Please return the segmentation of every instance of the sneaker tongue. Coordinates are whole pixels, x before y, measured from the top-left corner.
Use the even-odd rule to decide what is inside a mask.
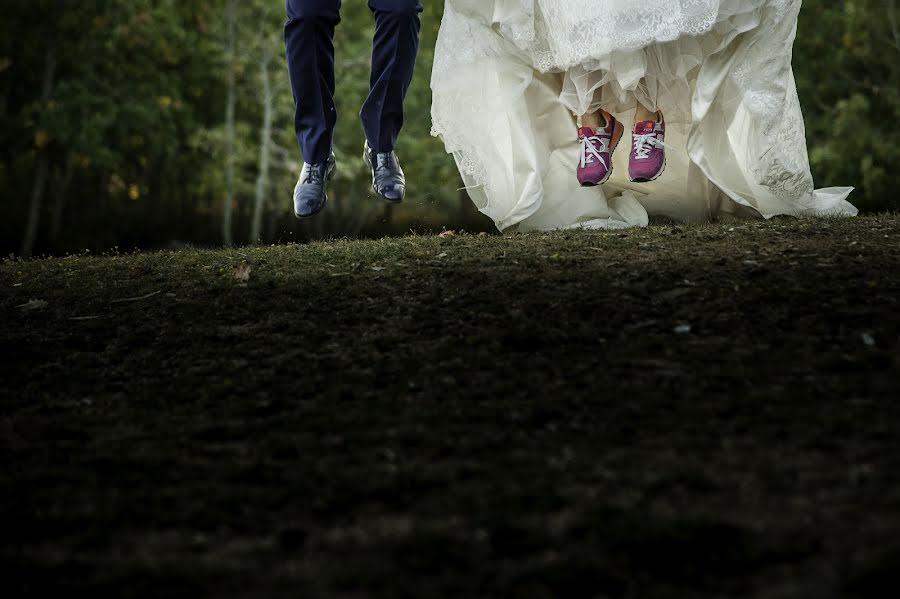
[[[635,124],[635,129],[634,129],[636,133],[650,133],[654,132],[657,122],[652,120],[642,121]]]
[[[585,126],[578,129],[578,134],[579,138],[584,137],[590,137],[596,135],[593,129]]]

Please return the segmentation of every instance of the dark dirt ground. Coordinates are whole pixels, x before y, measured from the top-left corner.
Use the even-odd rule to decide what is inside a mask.
[[[900,556],[900,215],[850,219],[655,227],[623,233],[428,236],[223,250],[202,250],[2,262],[0,266],[0,423],[3,596],[64,596],[80,590],[97,597],[448,597],[581,598],[658,597],[885,598],[882,582],[895,587]]]

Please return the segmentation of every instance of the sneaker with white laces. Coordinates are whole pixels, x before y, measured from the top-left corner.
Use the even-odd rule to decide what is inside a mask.
[[[582,187],[591,187],[605,183],[609,178],[612,172],[612,154],[624,134],[624,126],[611,115],[605,112],[601,112],[606,120],[606,125],[594,131],[591,127],[582,126],[578,131],[578,135],[581,148],[581,157],[577,169],[577,178]]]
[[[665,171],[666,162],[665,151],[666,147],[665,140],[665,119],[660,111],[659,121],[648,120],[635,123],[632,138],[632,148],[629,160],[629,177],[632,182],[649,182],[658,178]]]

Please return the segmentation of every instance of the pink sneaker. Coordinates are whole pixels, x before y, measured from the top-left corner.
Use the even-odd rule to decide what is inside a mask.
[[[632,182],[647,182],[655,180],[664,172],[666,164],[665,149],[665,121],[661,112],[659,122],[653,121],[642,121],[635,124],[633,132],[633,145],[629,160],[629,177]]]
[[[612,170],[612,163],[611,156],[622,137],[624,132],[624,126],[608,113],[602,112],[606,119],[606,126],[598,129],[594,132],[590,127],[582,127],[578,130],[578,134],[582,149],[580,162],[577,169],[577,178],[582,187],[591,187],[605,183],[610,177]]]

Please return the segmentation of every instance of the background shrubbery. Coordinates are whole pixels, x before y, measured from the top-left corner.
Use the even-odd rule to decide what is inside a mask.
[[[407,123],[399,149],[411,185],[409,202],[394,211],[367,198],[367,179],[360,159],[362,134],[355,115],[367,90],[372,19],[362,0],[347,0],[337,41],[340,124],[336,144],[342,165],[329,210],[313,222],[297,224],[291,216],[289,194],[300,166],[291,121],[292,106],[281,42],[283,3],[267,0],[90,0],[62,3],[45,0],[14,0],[5,4],[0,36],[0,252],[52,252],[173,244],[297,240],[324,235],[382,234],[444,224],[472,229],[490,227],[462,194],[453,161],[430,135],[429,83],[432,54],[442,10],[440,1],[429,2],[423,15],[422,50],[407,108]],[[853,202],[868,211],[900,208],[892,186],[900,153],[900,34],[895,0],[805,0],[795,51],[795,69],[805,114],[813,172],[819,185],[857,185]],[[234,80],[234,121],[228,126],[229,80]],[[269,168],[262,168],[264,140],[269,146]],[[271,123],[271,137],[264,136],[267,112]]]

